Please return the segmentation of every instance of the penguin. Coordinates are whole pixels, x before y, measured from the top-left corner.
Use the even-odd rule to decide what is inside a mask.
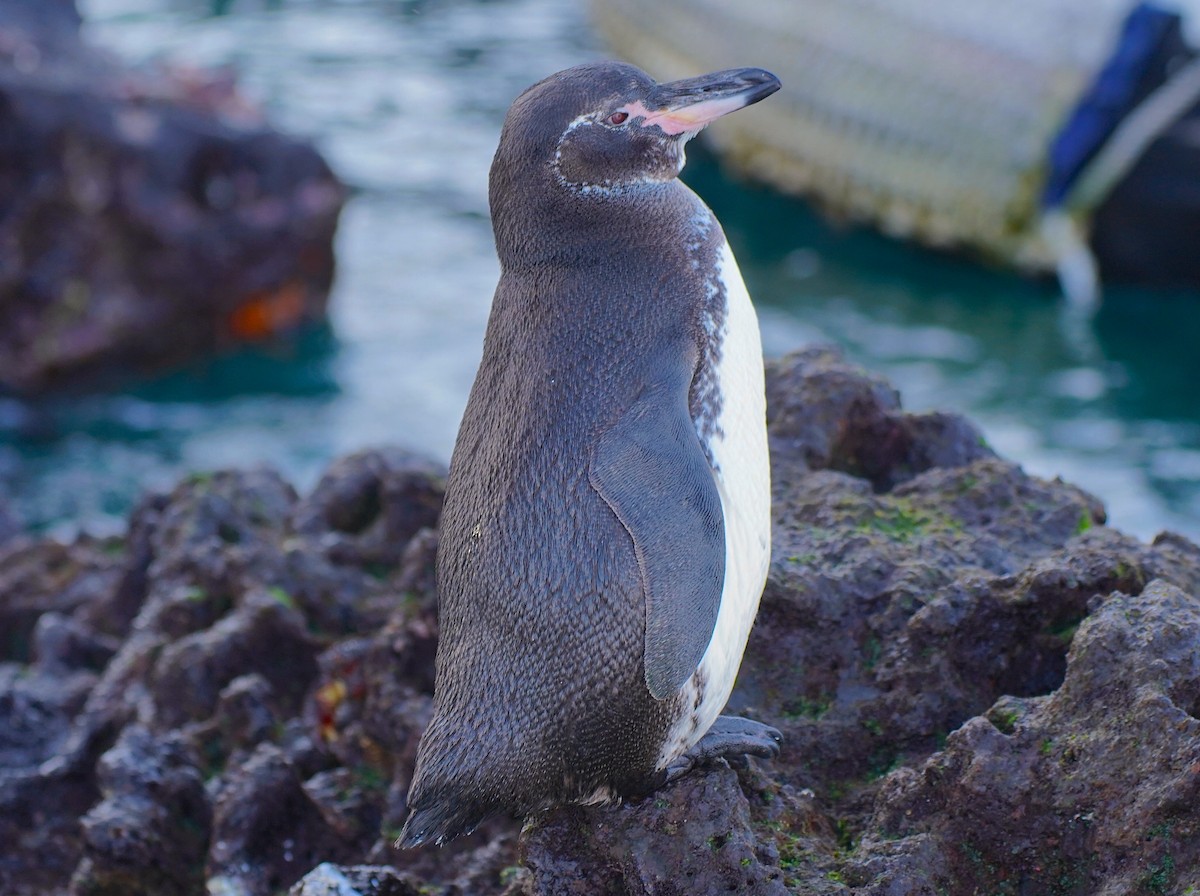
[[[455,443],[447,480],[436,569],[440,623],[432,717],[419,745],[399,846],[448,841],[498,813],[530,818],[562,804],[596,804],[644,795],[715,757],[778,755],[780,732],[759,722],[719,714],[730,695],[766,578],[770,554],[770,495],[762,353],[756,314],[721,227],[708,207],[679,180],[686,142],[712,120],[763,99],[781,87],[771,73],[750,67],[660,84],[631,64],[604,62],[573,67],[538,82],[516,98],[507,114],[490,172],[489,199],[501,275],[492,303],[480,363]]]

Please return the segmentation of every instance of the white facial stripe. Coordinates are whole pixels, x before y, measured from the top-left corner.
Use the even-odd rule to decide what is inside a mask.
[[[575,192],[594,197],[605,197],[622,194],[632,188],[647,185],[660,185],[668,181],[649,176],[624,181],[584,182],[572,181],[562,172],[562,146],[574,131],[584,126],[600,126],[601,119],[612,112],[591,112],[579,115],[568,124],[558,141],[552,163],[555,175],[560,184]],[[683,169],[685,162],[683,145],[697,133],[697,129],[683,135],[678,141],[678,161],[677,174]],[[633,116],[632,105],[624,108]]]

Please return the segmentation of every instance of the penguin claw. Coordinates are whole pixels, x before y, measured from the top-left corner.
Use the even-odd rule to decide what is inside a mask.
[[[723,715],[718,717],[700,743],[709,737],[728,738],[732,741],[743,737],[748,744],[765,745],[766,752],[750,749],[741,752],[766,758],[773,758],[778,755],[782,741],[782,734],[778,729],[757,721],[736,716]]]
[[[783,735],[775,728],[752,720],[734,716],[720,716],[706,734],[675,762],[665,769],[665,778],[662,783],[666,784],[676,780],[695,768],[721,758],[745,765],[744,757],[752,755],[771,760],[779,755]]]

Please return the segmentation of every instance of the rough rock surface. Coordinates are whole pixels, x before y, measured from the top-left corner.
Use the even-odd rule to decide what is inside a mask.
[[[443,848],[393,850],[418,740],[430,711],[437,624],[432,571],[442,484],[440,469],[400,451],[372,451],[339,460],[306,498],[269,471],[200,473],[137,507],[124,538],[62,545],[16,533],[0,543],[0,893],[320,894],[888,894],[1182,894],[1200,888],[1200,547],[1167,533],[1148,545],[1107,528],[1099,502],[1070,485],[1034,479],[992,453],[969,422],[949,415],[906,415],[890,386],[817,347],[771,366],[768,386],[776,523],[772,571],[730,708],[782,728],[785,748],[777,761],[704,769],[643,800],[613,807],[560,809],[528,824],[502,818]]]
[[[312,146],[274,131],[238,96],[229,73],[186,70],[133,71],[83,40],[74,0],[8,0],[0,5],[0,390],[27,394],[54,388],[88,388],[103,380],[176,364],[231,345],[288,332],[322,319],[333,274],[332,239],[345,192]]]

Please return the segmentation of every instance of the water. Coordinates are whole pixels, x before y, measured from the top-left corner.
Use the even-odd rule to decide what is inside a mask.
[[[137,61],[160,56],[196,64],[232,64],[241,72],[243,88],[285,129],[313,137],[355,193],[343,216],[330,332],[314,334],[302,344],[211,361],[119,395],[22,405],[0,401],[0,480],[27,521],[57,534],[116,530],[140,489],[169,485],[185,470],[270,463],[306,488],[334,455],[392,441],[447,460],[476,362],[497,271],[487,216],[486,173],[504,111],[518,91],[551,71],[601,55],[576,4],[563,0],[357,0],[261,0],[82,0],[92,38]],[[1200,296],[1110,292],[1096,320],[1075,320],[1063,312],[1056,291],[864,234],[829,228],[797,202],[724,179],[712,160],[693,150],[687,176],[723,219],[759,307],[767,352],[778,355],[811,341],[831,341],[899,386],[909,409],[942,408],[966,413],[982,426],[990,443],[1033,473],[1072,480],[1103,498],[1115,525],[1145,538],[1167,527],[1200,539]]]

